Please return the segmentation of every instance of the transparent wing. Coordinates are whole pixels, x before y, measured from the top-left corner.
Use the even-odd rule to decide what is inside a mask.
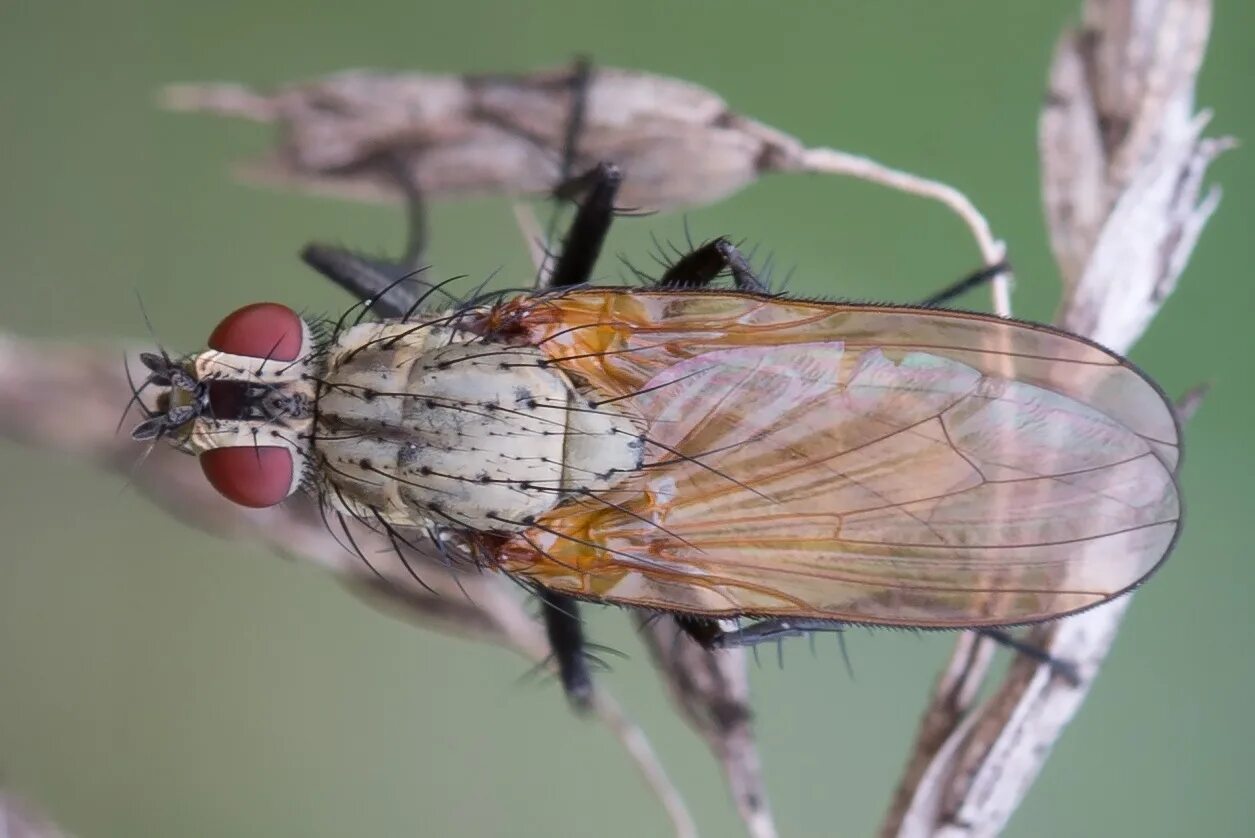
[[[1081,339],[1044,328],[965,313],[780,301],[735,294],[630,293],[591,289],[516,312],[552,358],[647,419],[647,464],[606,495],[567,502],[499,551],[506,570],[533,576],[552,588],[634,605],[711,614],[797,615],[886,624],[938,626],[996,625],[1045,619],[1096,605],[1136,585],[1167,555],[1179,528],[1180,508],[1174,476],[1179,450],[1174,416],[1161,393],[1127,362]]]

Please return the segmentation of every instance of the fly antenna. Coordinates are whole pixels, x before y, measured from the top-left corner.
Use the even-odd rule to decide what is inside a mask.
[[[121,429],[131,408],[138,405],[145,415],[145,420],[151,420],[158,415],[155,411],[151,411],[141,400],[141,392],[150,384],[151,379],[147,379],[142,385],[136,388],[129,366],[129,359],[127,354],[123,353],[122,357],[124,369],[131,395],[123,409],[113,433],[117,434]]]

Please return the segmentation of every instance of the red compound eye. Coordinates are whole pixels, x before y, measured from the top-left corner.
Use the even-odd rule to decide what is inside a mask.
[[[203,471],[210,484],[227,499],[244,507],[261,508],[272,506],[284,500],[291,493],[293,474],[293,456],[287,448],[238,446],[212,449],[200,455],[199,460]]]
[[[293,361],[300,355],[303,331],[301,318],[288,307],[277,303],[264,302],[252,304],[238,309],[223,319],[213,331],[208,340],[208,345],[211,349],[233,354],[284,361]]]

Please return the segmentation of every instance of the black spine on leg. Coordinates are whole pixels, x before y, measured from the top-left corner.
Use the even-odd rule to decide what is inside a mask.
[[[590,278],[613,219],[615,198],[622,180],[621,171],[613,164],[601,163],[591,171],[561,186],[557,192],[558,197],[584,195],[562,246],[562,251],[552,274],[549,285],[556,288],[570,287],[586,283]]]
[[[569,701],[577,710],[585,711],[591,706],[593,686],[585,648],[585,640],[577,601],[570,597],[544,589],[538,589],[537,593],[542,605],[542,614],[551,648],[558,667],[559,677]]]

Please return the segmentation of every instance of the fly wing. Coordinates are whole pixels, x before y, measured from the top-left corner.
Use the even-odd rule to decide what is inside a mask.
[[[1084,340],[1041,327],[955,312],[805,303],[731,294],[629,293],[605,290],[566,295],[561,326],[531,321],[549,355],[646,419],[646,465],[607,493],[564,503],[506,544],[500,555],[508,571],[535,576],[547,586],[629,604],[708,614],[795,615],[884,624],[936,626],[1000,625],[1059,616],[1101,603],[1139,583],[1167,555],[1179,529],[1180,509],[1174,475],[1179,451],[1176,424],[1161,393],[1124,360]]]

